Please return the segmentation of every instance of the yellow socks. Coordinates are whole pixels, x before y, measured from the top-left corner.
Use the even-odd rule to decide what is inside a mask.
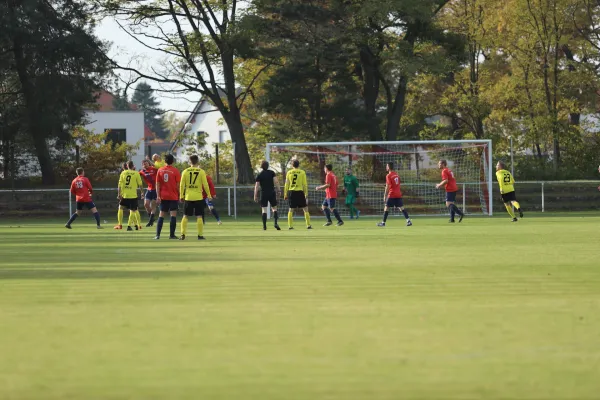
[[[181,227],[181,233],[182,235],[186,235],[187,231],[188,222],[188,218],[189,217],[185,216],[182,218]]]
[[[132,226],[132,222],[135,223],[134,211],[131,211],[130,209],[129,213],[127,226]]]
[[[513,212],[511,205],[509,205],[505,204],[506,209],[509,214],[513,219],[515,218],[515,214]]]
[[[118,221],[118,225],[122,225],[123,217],[124,212],[123,211],[121,208],[119,208],[117,214]]]
[[[293,212],[290,210],[288,213],[288,226],[291,228],[293,225]]]
[[[519,202],[515,201],[512,202],[512,203],[518,211],[518,209],[521,209]]]
[[[305,222],[306,220],[306,225],[307,227],[311,225],[310,220],[310,216],[309,212],[304,212]]]
[[[201,217],[198,217],[197,220],[197,228],[198,236],[203,236],[203,231],[204,227],[203,220]]]

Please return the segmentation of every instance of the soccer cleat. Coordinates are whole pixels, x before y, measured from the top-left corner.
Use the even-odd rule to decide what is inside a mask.
[[[133,231],[132,227],[130,226],[128,226],[127,229],[127,231]],[[136,228],[137,230],[137,227]]]
[[[516,217],[512,219],[512,222],[518,222],[518,220]]]
[[[267,229],[267,227],[265,226],[263,226],[263,230],[266,231]]]
[[[72,229],[73,228],[69,225],[71,224],[67,224],[64,226],[68,229]]]
[[[205,237],[203,236],[198,236],[197,240],[205,240]]]
[[[155,224],[152,222],[148,222],[146,226],[147,227],[151,227]]]
[[[377,226],[380,227],[385,227],[386,225],[386,223],[384,222],[381,222],[377,223]]]
[[[137,225],[134,227],[135,231],[138,231],[138,226]]]
[[[155,235],[154,240],[159,240],[160,238],[160,236],[156,236]]]
[[[412,221],[408,220],[406,224],[406,226],[412,226],[412,224],[413,226]]]
[[[465,214],[459,216],[459,221],[457,222],[461,223],[463,219],[464,215]]]
[[[520,218],[523,218],[524,215],[521,209],[520,208],[519,213]]]
[[[294,230],[294,228],[293,227],[289,227],[288,230]]]
[[[355,218],[352,216],[350,216],[350,219],[353,220]]]
[[[329,221],[327,222],[322,226],[330,226],[333,224],[331,223],[333,222]]]
[[[122,230],[122,225],[117,225],[112,229],[118,230]]]
[[[281,231],[281,229],[277,223],[276,225],[275,223],[274,228],[279,231],[280,229]]]
[[[184,238],[186,238],[184,234],[182,234],[179,239],[180,240],[182,241],[186,239]]]
[[[449,223],[455,223],[455,220],[451,219],[450,218]]]
[[[170,236],[169,239],[172,240],[178,240],[180,239],[176,236]]]
[[[222,221],[218,220],[217,223],[218,225],[222,225]]]
[[[339,227],[340,226],[344,225],[344,222],[342,221],[340,221],[335,225]]]
[[[102,230],[100,229],[104,229],[102,226],[98,225],[97,224],[97,229]]]
[[[313,229],[311,225],[307,226],[308,231],[309,230],[312,230]]]

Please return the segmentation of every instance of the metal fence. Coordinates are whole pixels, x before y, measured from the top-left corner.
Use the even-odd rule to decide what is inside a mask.
[[[600,209],[600,194],[597,181],[530,181],[516,183],[517,197],[525,211],[553,212],[576,211],[591,211]],[[67,189],[30,189],[26,190],[0,190],[0,216],[7,217],[30,216],[61,217],[70,215],[75,209],[74,199]],[[260,208],[253,200],[253,186],[216,186],[217,197],[214,203],[219,212],[235,218],[239,215],[246,216],[255,216],[260,214]],[[94,192],[94,201],[102,213],[109,213],[118,207],[116,188],[96,188]],[[479,201],[459,182],[459,194],[458,203],[464,207],[468,213],[481,212]],[[498,187],[493,185],[493,213],[503,213],[504,209]],[[409,210],[420,207],[418,203],[411,204],[410,191],[407,190],[406,206]],[[314,201],[311,205],[311,213],[319,213],[320,203]]]

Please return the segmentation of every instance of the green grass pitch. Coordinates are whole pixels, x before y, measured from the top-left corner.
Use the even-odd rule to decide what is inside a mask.
[[[228,221],[218,227],[211,217],[206,227],[207,242],[154,240],[152,228],[137,232],[95,231],[90,214],[78,219],[70,232],[63,227],[64,221],[49,223],[25,219],[0,223],[0,399],[262,399],[591,399],[600,396],[600,271],[599,218],[594,216],[534,217],[512,224],[508,218],[468,218],[461,224],[449,225],[446,219],[414,219],[414,227],[406,228],[402,219],[392,218],[385,229],[375,227],[376,219],[349,220],[344,227],[321,228],[323,220],[313,220],[314,231],[303,230],[303,221],[297,218],[295,231],[261,231],[260,220]],[[190,223],[190,238],[195,238],[195,224]]]

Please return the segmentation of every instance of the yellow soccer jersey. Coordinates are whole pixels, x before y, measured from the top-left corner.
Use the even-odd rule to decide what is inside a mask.
[[[158,169],[167,165],[166,162],[165,162],[161,160],[157,161],[155,161],[154,164],[155,168],[157,168]]]
[[[141,176],[139,172],[134,170],[125,170],[120,174],[119,183],[120,192],[122,197],[128,199],[138,198],[137,189],[143,189],[142,183]]]
[[[183,198],[187,201],[198,201],[203,200],[202,188],[208,194],[210,194],[210,190],[206,176],[206,174],[204,170],[198,167],[189,167],[183,171],[180,183],[180,198]]]
[[[294,168],[288,171],[286,175],[286,179],[284,189],[284,197],[287,196],[287,191],[303,191],[307,197],[308,195],[308,188],[306,174],[304,170]]]
[[[507,170],[500,170],[496,172],[497,180],[499,184],[500,188],[500,193],[503,194],[509,193],[515,191],[514,186],[515,181],[511,173]]]

